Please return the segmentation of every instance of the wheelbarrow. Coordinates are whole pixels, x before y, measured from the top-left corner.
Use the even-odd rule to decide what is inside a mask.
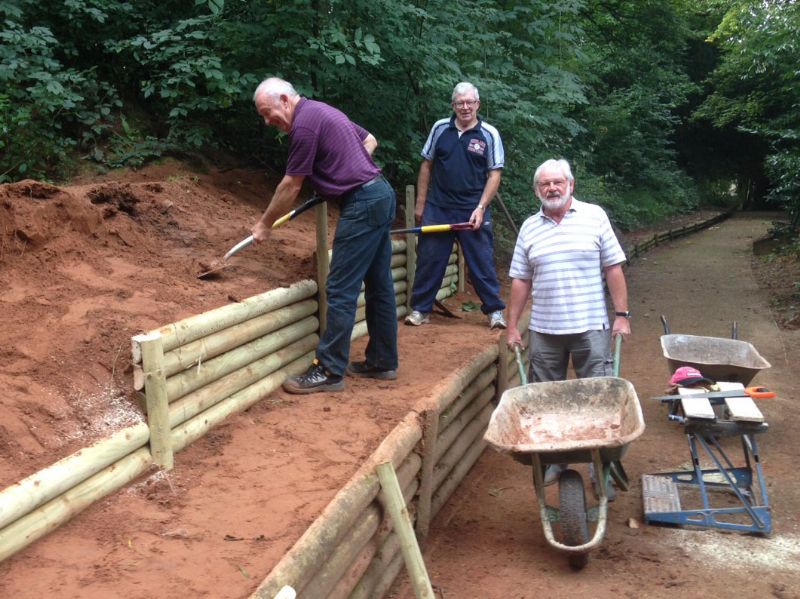
[[[514,459],[532,467],[534,487],[545,537],[549,544],[567,555],[570,566],[578,570],[587,564],[589,551],[598,546],[606,533],[608,504],[607,486],[612,478],[622,490],[628,490],[628,479],[620,462],[630,443],[644,432],[645,425],[637,394],[629,381],[618,377],[621,336],[616,336],[613,376],[528,384],[519,346],[515,350],[522,385],[505,391],[491,418],[484,439],[499,452],[511,454]],[[599,504],[587,508],[585,488],[581,473],[573,468],[561,472],[558,479],[558,507],[548,505],[545,496],[544,473],[547,464],[572,464],[587,463],[593,466],[597,482],[595,490]],[[559,523],[560,534],[557,540],[552,523]],[[594,533],[589,537],[589,522],[596,522]]]
[[[672,334],[666,319],[662,314],[661,319],[665,333],[661,338],[662,353],[667,360],[670,375],[680,366],[693,366],[705,376],[715,381],[740,382],[746,387],[760,370],[772,367],[770,363],[762,357],[752,344],[737,339],[738,335],[738,324],[733,322],[730,340],[725,338],[678,334]]]

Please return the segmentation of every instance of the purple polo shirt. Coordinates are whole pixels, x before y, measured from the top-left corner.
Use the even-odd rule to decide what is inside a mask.
[[[301,98],[295,109],[292,125],[289,132],[290,144],[286,175],[301,175],[309,178],[313,188],[325,198],[337,198],[343,196],[379,175],[380,171],[363,145],[368,133],[365,129],[350,121],[344,113],[322,102]]]

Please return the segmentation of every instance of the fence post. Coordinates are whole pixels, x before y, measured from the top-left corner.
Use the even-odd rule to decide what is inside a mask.
[[[432,497],[434,492],[433,481],[433,474],[436,458],[436,449],[440,416],[439,408],[432,408],[425,411],[423,415],[422,460],[420,471],[420,485],[418,493],[416,525],[415,529],[419,541],[423,544],[430,530]]]
[[[407,292],[407,297],[406,304],[410,312],[411,308],[411,299],[416,267],[416,235],[412,234],[406,234],[406,248]],[[411,228],[415,226],[415,187],[407,184],[405,196],[405,228]]]
[[[160,332],[154,332],[140,337],[147,415],[149,430],[149,438],[150,450],[154,463],[165,470],[171,470],[173,466],[173,456],[169,420],[168,400],[164,370],[164,357],[162,340]]]

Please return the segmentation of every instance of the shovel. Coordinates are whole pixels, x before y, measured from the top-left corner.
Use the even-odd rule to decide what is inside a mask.
[[[468,222],[464,222],[460,223],[448,224],[426,225],[408,228],[391,230],[390,235],[403,234],[425,234],[446,232],[453,231],[461,231],[472,230],[472,225]],[[483,223],[483,226],[487,226],[491,223]]]
[[[253,243],[254,239],[252,234],[235,245],[225,254],[221,260],[217,260],[207,267],[205,271],[196,276],[197,278],[204,279],[213,275],[230,266],[228,261],[232,256]],[[272,228],[276,228],[289,221],[295,218],[302,213],[324,201],[324,199],[314,194],[310,199],[297,208],[280,217],[273,223]]]

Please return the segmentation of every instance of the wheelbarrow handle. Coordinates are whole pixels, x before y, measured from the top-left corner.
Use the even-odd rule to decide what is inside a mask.
[[[513,346],[515,354],[518,369],[520,377],[520,381],[521,385],[528,385],[527,376],[521,351],[521,346],[515,343]]]
[[[620,371],[620,366],[621,346],[623,338],[622,334],[619,333],[615,336],[614,341],[613,368],[612,373],[614,377],[619,377]]]

